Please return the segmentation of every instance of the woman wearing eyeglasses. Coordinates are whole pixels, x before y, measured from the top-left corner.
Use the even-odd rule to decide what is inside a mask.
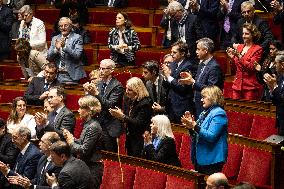
[[[70,146],[73,153],[87,164],[91,172],[93,177],[92,179],[94,184],[94,188],[97,189],[99,188],[102,181],[103,169],[103,164],[101,159],[102,157],[98,151],[102,149],[102,129],[99,123],[96,119],[96,115],[97,116],[101,110],[101,104],[98,99],[94,97],[89,95],[90,96],[85,96],[79,99],[78,103],[80,107],[79,108],[78,112],[82,121],[83,125],[83,129],[79,139],[75,139],[73,135],[66,129],[63,130],[63,134],[67,142]]]
[[[228,120],[225,112],[223,108],[224,98],[221,90],[216,86],[208,86],[201,91],[203,107],[205,109],[200,115],[196,121],[193,118],[189,112],[187,112],[181,117],[182,124],[188,128],[192,138],[191,157],[192,162],[195,166],[195,170],[201,173],[210,175],[214,173],[221,172],[224,164],[226,162],[228,154],[228,141],[227,143],[228,133],[227,129],[228,127]]]

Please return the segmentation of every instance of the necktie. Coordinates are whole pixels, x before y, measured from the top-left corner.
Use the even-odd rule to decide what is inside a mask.
[[[47,91],[48,89],[49,84],[48,83],[44,83],[44,91]]]
[[[198,83],[200,79],[204,70],[205,66],[205,65],[206,64],[202,63],[200,65],[200,72],[197,79],[197,81]]]
[[[104,95],[107,84],[107,83],[104,82],[102,85],[101,90],[101,95],[103,96]]]
[[[49,119],[50,125],[54,125],[55,120],[57,113],[58,112],[55,111],[51,112],[50,121]]]
[[[65,42],[65,46],[61,48],[61,52],[60,63],[60,68],[66,69],[65,68],[65,51],[63,51],[63,49],[66,45],[67,39],[67,37],[64,38]]]
[[[17,156],[16,162],[15,171],[17,171],[20,163],[21,163],[21,162],[23,158],[23,157],[22,153],[18,153],[20,154]]]
[[[224,22],[224,26],[223,26],[226,33],[228,33],[230,30],[230,18],[229,20],[228,14],[231,12],[234,1],[235,0],[229,0],[229,5],[226,16],[225,17]]]

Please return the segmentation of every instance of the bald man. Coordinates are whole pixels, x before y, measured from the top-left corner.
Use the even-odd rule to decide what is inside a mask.
[[[214,188],[219,189],[229,189],[229,185],[228,180],[224,174],[222,173],[215,173],[213,174],[212,174],[207,178],[206,183],[207,184],[206,189]]]

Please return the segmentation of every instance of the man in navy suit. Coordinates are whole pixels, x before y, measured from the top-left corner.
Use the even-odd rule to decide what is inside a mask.
[[[275,59],[276,65],[277,76],[273,74],[274,75],[271,75],[267,73],[264,75],[264,80],[270,89],[272,96],[272,101],[273,103],[276,107],[276,127],[278,127],[278,134],[284,136],[284,51],[280,51],[277,55]]]
[[[66,17],[62,17],[59,21],[59,26],[61,34],[57,35],[52,38],[52,42],[47,54],[47,60],[55,62],[58,68],[58,79],[60,83],[74,84],[78,83],[80,79],[81,79],[87,76],[83,68],[82,56],[83,52],[83,39],[81,35],[77,34],[72,31],[72,21]]]
[[[27,89],[24,94],[24,98],[27,100],[27,104],[30,105],[42,106],[43,104],[44,99],[46,99],[48,94],[48,89],[54,86],[56,86],[60,85],[56,77],[57,75],[57,69],[55,64],[53,63],[49,63],[45,66],[44,71],[44,77],[34,77],[27,87]]]
[[[115,62],[110,59],[105,59],[100,62],[99,74],[101,79],[96,85],[91,83],[84,84],[85,91],[94,96],[99,100],[102,105],[102,110],[98,116],[98,120],[103,130],[103,138],[104,148],[109,151],[117,152],[117,144],[116,139],[122,134],[123,130],[120,120],[114,118],[109,112],[109,108],[121,107],[123,98],[124,90],[122,85],[116,78],[112,76],[115,66]]]
[[[40,159],[37,166],[37,170],[35,178],[31,180],[21,175],[15,176],[10,176],[9,178],[9,182],[13,184],[19,185],[25,188],[43,189],[47,187],[48,187],[48,185],[46,181],[46,173],[50,173],[49,174],[53,173],[57,176],[61,169],[61,168],[56,166],[51,162],[50,151],[49,149],[52,144],[58,141],[60,141],[60,139],[59,135],[55,132],[46,132],[42,137],[39,144],[41,152],[45,154],[40,158]]]
[[[203,110],[203,109],[201,101],[201,91],[204,87],[214,85],[218,86],[221,90],[223,89],[224,81],[224,77],[221,69],[220,66],[214,58],[213,56],[214,44],[213,40],[212,40],[208,38],[203,38],[197,41],[197,48],[196,52],[197,56],[200,61],[195,79],[194,78],[191,73],[185,72],[181,73],[181,76],[180,83],[185,84],[191,85],[194,90],[194,99],[196,111],[195,115],[197,119],[199,115]]]
[[[19,174],[32,180],[35,176],[38,162],[42,155],[38,148],[36,146],[29,142],[31,138],[31,132],[28,128],[24,126],[20,126],[15,129],[12,134],[12,140],[15,145],[20,149],[20,152],[16,160],[15,166],[11,169],[10,169],[8,165],[7,165],[2,162],[0,162],[0,172],[7,177],[12,176],[16,176],[16,174]],[[18,187],[14,187],[12,188],[16,188]]]
[[[192,112],[194,108],[193,101],[193,91],[191,86],[185,85],[178,82],[180,78],[180,72],[190,72],[194,75],[196,70],[193,62],[187,58],[188,50],[187,44],[181,41],[177,41],[172,47],[171,52],[174,62],[169,65],[163,65],[163,73],[165,77],[164,81],[164,85],[169,88],[168,99],[168,105],[167,110],[170,120],[176,123],[180,123],[180,118],[186,110]]]

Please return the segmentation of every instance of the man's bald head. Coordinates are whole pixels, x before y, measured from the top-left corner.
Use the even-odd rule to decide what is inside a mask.
[[[228,180],[224,174],[222,173],[216,173],[212,174],[208,177],[206,182],[207,186],[206,189],[212,188],[213,187],[217,187],[217,189],[225,189],[229,188],[228,181]]]

